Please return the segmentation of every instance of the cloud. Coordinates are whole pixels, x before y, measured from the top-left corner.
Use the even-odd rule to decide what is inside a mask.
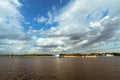
[[[0,11],[0,17],[1,15],[0,20],[0,44],[1,50],[0,48],[0,53],[21,53],[22,51],[19,50],[21,49],[20,47],[24,46],[28,46],[24,44],[24,40],[25,41],[31,40],[30,39],[26,33],[24,31],[24,27],[22,25],[23,20],[24,22],[24,17],[20,12],[20,10],[19,10],[22,5],[18,0],[0,0],[0,6],[1,4]],[[20,51],[16,51],[17,49]]]
[[[47,18],[46,18],[42,16],[43,17],[39,17],[37,20],[37,22],[38,22],[42,23],[47,21]]]
[[[47,15],[48,15],[48,19],[46,24],[52,24],[53,22],[54,15],[49,11]]]
[[[49,12],[46,14],[46,17],[42,16],[38,16],[37,18],[34,18],[34,21],[37,21],[39,23],[45,23],[47,25],[52,25],[54,23],[53,18],[54,20],[55,11],[53,14],[51,11],[47,11]]]
[[[51,52],[55,50],[57,47],[57,49],[61,47],[64,47],[64,41],[63,43],[62,39],[52,38],[38,38],[37,42],[35,46],[38,47],[43,48],[41,49],[45,48],[46,50],[49,49],[53,49]],[[41,43],[42,43],[42,44],[41,45]]]
[[[95,50],[94,48],[95,46],[99,48],[99,46],[106,45],[118,37],[119,36],[115,33],[120,31],[120,17],[119,13],[120,9],[118,8],[119,6],[119,1],[117,0],[106,1],[96,0],[93,2],[86,0],[74,0],[70,3],[60,11],[59,11],[60,13],[54,17],[54,21],[58,23],[58,25],[57,27],[53,27],[45,32],[43,31],[42,30],[40,34],[53,38],[57,38],[58,40],[62,38],[63,42],[64,42],[64,46],[68,46],[72,47],[72,50],[70,51],[81,52],[79,51],[86,52],[87,52],[90,47],[90,52],[94,52],[99,50],[97,49]]]
[[[19,8],[20,9],[22,5],[18,0],[0,0],[0,6],[1,4],[0,11],[0,39],[0,53],[62,53],[70,53],[77,52],[75,53],[81,52],[85,53],[94,52],[100,52],[109,51],[113,50],[117,52],[118,50],[113,48],[117,47],[116,46],[115,43],[119,44],[120,38],[120,16],[119,12],[120,12],[119,6],[120,1],[118,0],[94,0],[93,2],[86,0],[71,0],[71,2],[60,10],[59,11],[55,11],[55,15],[53,11],[48,11],[47,16],[48,17],[40,16],[34,19],[34,20],[40,23],[45,23],[45,25],[47,25],[51,26],[49,29],[45,30],[44,29],[36,30],[31,27],[30,27],[28,32],[24,32],[24,28],[22,25],[23,20],[24,22],[24,17],[20,12]],[[53,25],[56,23],[58,25]]]
[[[0,8],[0,13],[1,11],[0,16],[1,16],[0,19],[0,39],[7,39],[5,38],[10,39],[24,38],[26,36],[22,36],[24,35],[23,29],[24,30],[21,23],[22,22],[24,17],[22,15],[19,11],[19,7],[20,8],[22,4],[21,4],[16,0],[12,0],[8,1],[10,0],[4,0],[6,1],[2,0],[0,2],[1,7]]]
[[[102,43],[100,42],[104,43],[103,42],[105,43],[109,41],[111,41],[111,39],[117,36],[115,33],[119,28],[117,27],[120,26],[119,20],[120,18],[115,19],[113,18],[108,17],[110,16],[106,16],[106,17],[101,20],[102,21],[92,23],[91,27],[92,25],[92,27],[88,33],[87,34],[88,37],[85,38],[89,40],[89,41],[90,42],[83,46],[87,46],[92,45],[96,43]],[[92,39],[88,38],[91,37],[92,37]],[[99,24],[96,24],[97,23]]]

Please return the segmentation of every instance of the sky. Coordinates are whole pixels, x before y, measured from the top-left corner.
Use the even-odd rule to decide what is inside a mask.
[[[120,0],[0,0],[0,54],[27,54],[36,53],[43,54],[50,53],[54,54],[59,53],[86,53],[107,52],[120,52],[120,4],[119,6]]]

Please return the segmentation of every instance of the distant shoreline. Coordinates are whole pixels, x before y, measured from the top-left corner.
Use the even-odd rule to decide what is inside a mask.
[[[120,53],[98,53],[84,54],[79,53],[75,53],[73,54],[59,54],[61,58],[62,57],[68,58],[71,57],[93,57],[106,56],[120,56]],[[0,54],[0,57],[14,57],[18,56],[19,57],[23,57],[36,56],[55,56],[55,54]]]

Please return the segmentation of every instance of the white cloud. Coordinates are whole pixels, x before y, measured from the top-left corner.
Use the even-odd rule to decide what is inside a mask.
[[[92,48],[93,47],[98,47],[102,45],[106,45],[112,40],[117,38],[113,38],[119,35],[114,34],[119,31],[120,31],[120,18],[119,13],[120,11],[118,2],[119,3],[120,1],[118,0],[110,0],[112,1],[105,0],[107,1],[96,0],[93,2],[86,0],[72,0],[67,6],[63,8],[57,16],[55,16],[54,21],[57,22],[58,22],[58,27],[53,28],[53,27],[49,30],[45,32],[44,31],[40,34],[53,38],[57,38],[58,40],[62,38],[63,43],[64,41],[64,46],[68,46],[72,47],[73,50],[71,51],[76,51],[81,52],[79,51],[85,52],[89,50],[86,50],[90,48],[91,52],[98,51]],[[51,40],[50,43],[52,43]],[[57,50],[58,49],[54,50],[57,51]],[[67,37],[67,41],[66,39]]]
[[[63,40],[62,41],[63,38],[60,39],[59,37],[59,39],[55,38],[37,38],[37,41],[35,38],[36,45],[35,43],[34,48],[32,48],[28,51],[31,53],[54,53],[66,51],[70,49],[72,48],[69,46],[63,45],[65,44]]]
[[[47,18],[43,17],[43,16],[39,17],[38,16],[37,22],[43,23],[47,21]]]
[[[0,27],[1,25],[0,30],[0,38],[12,38],[23,37],[21,35],[25,34],[23,32],[23,28],[21,23],[24,17],[23,17],[19,11],[19,9],[18,8],[22,5],[16,0],[0,0],[0,6],[1,4],[0,11],[0,17],[1,15],[0,22]],[[6,31],[6,33],[3,32]]]
[[[29,27],[28,35],[33,36],[31,37],[32,41],[25,41],[29,39],[23,31],[22,22],[21,22],[24,18],[20,12],[19,9],[22,5],[18,0],[0,0],[0,6],[1,4],[0,11],[0,52],[2,53],[5,51],[9,51],[5,53],[10,53],[14,51],[14,53],[20,52],[37,53],[42,53],[63,52],[86,52],[91,52],[106,51],[110,49],[104,49],[104,45],[105,45],[109,48],[110,43],[114,41],[120,41],[119,35],[120,33],[120,16],[119,12],[120,12],[119,6],[120,1],[118,0],[95,0],[91,2],[92,1],[84,0],[73,0],[66,6],[56,13],[56,15],[53,15],[52,12],[48,12],[47,16],[49,17],[47,18],[43,16],[41,16],[33,19],[41,23],[49,24],[58,23],[58,25],[54,27],[54,26],[50,28],[51,29],[45,31],[41,29],[42,30],[35,30],[31,27]],[[114,47],[114,43],[112,43],[111,46]],[[39,35],[43,37],[41,37],[35,35]],[[45,39],[44,36],[45,36],[47,37]]]
[[[53,22],[53,18],[54,18],[52,13],[50,12],[48,12],[48,20],[46,24],[52,24]]]
[[[0,0],[0,44],[3,44],[1,45],[0,45],[1,49],[2,49],[4,50],[0,50],[0,54],[1,53],[23,53],[21,52],[25,50],[21,50],[19,49],[22,49],[23,46],[27,46],[24,41],[28,40],[31,38],[27,37],[27,34],[23,31],[24,29],[22,25],[22,22],[24,19],[23,15],[21,14],[19,10],[22,5],[18,0]],[[19,50],[19,51],[16,52],[16,50]]]
[[[63,44],[64,44],[62,40],[55,38],[38,38],[37,42],[37,46],[44,47],[50,47],[51,48],[52,47],[63,46]],[[42,43],[42,44],[41,45],[41,43]]]

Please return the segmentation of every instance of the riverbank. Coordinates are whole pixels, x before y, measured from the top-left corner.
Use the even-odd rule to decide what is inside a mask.
[[[75,53],[73,54],[57,54],[58,55],[59,55],[59,57],[69,58],[70,57],[95,57],[104,56],[109,57],[116,56],[120,56],[120,53],[97,53],[85,54],[79,53]],[[33,56],[56,56],[56,54],[5,54],[0,54],[0,57],[12,57],[16,56],[20,57]]]

